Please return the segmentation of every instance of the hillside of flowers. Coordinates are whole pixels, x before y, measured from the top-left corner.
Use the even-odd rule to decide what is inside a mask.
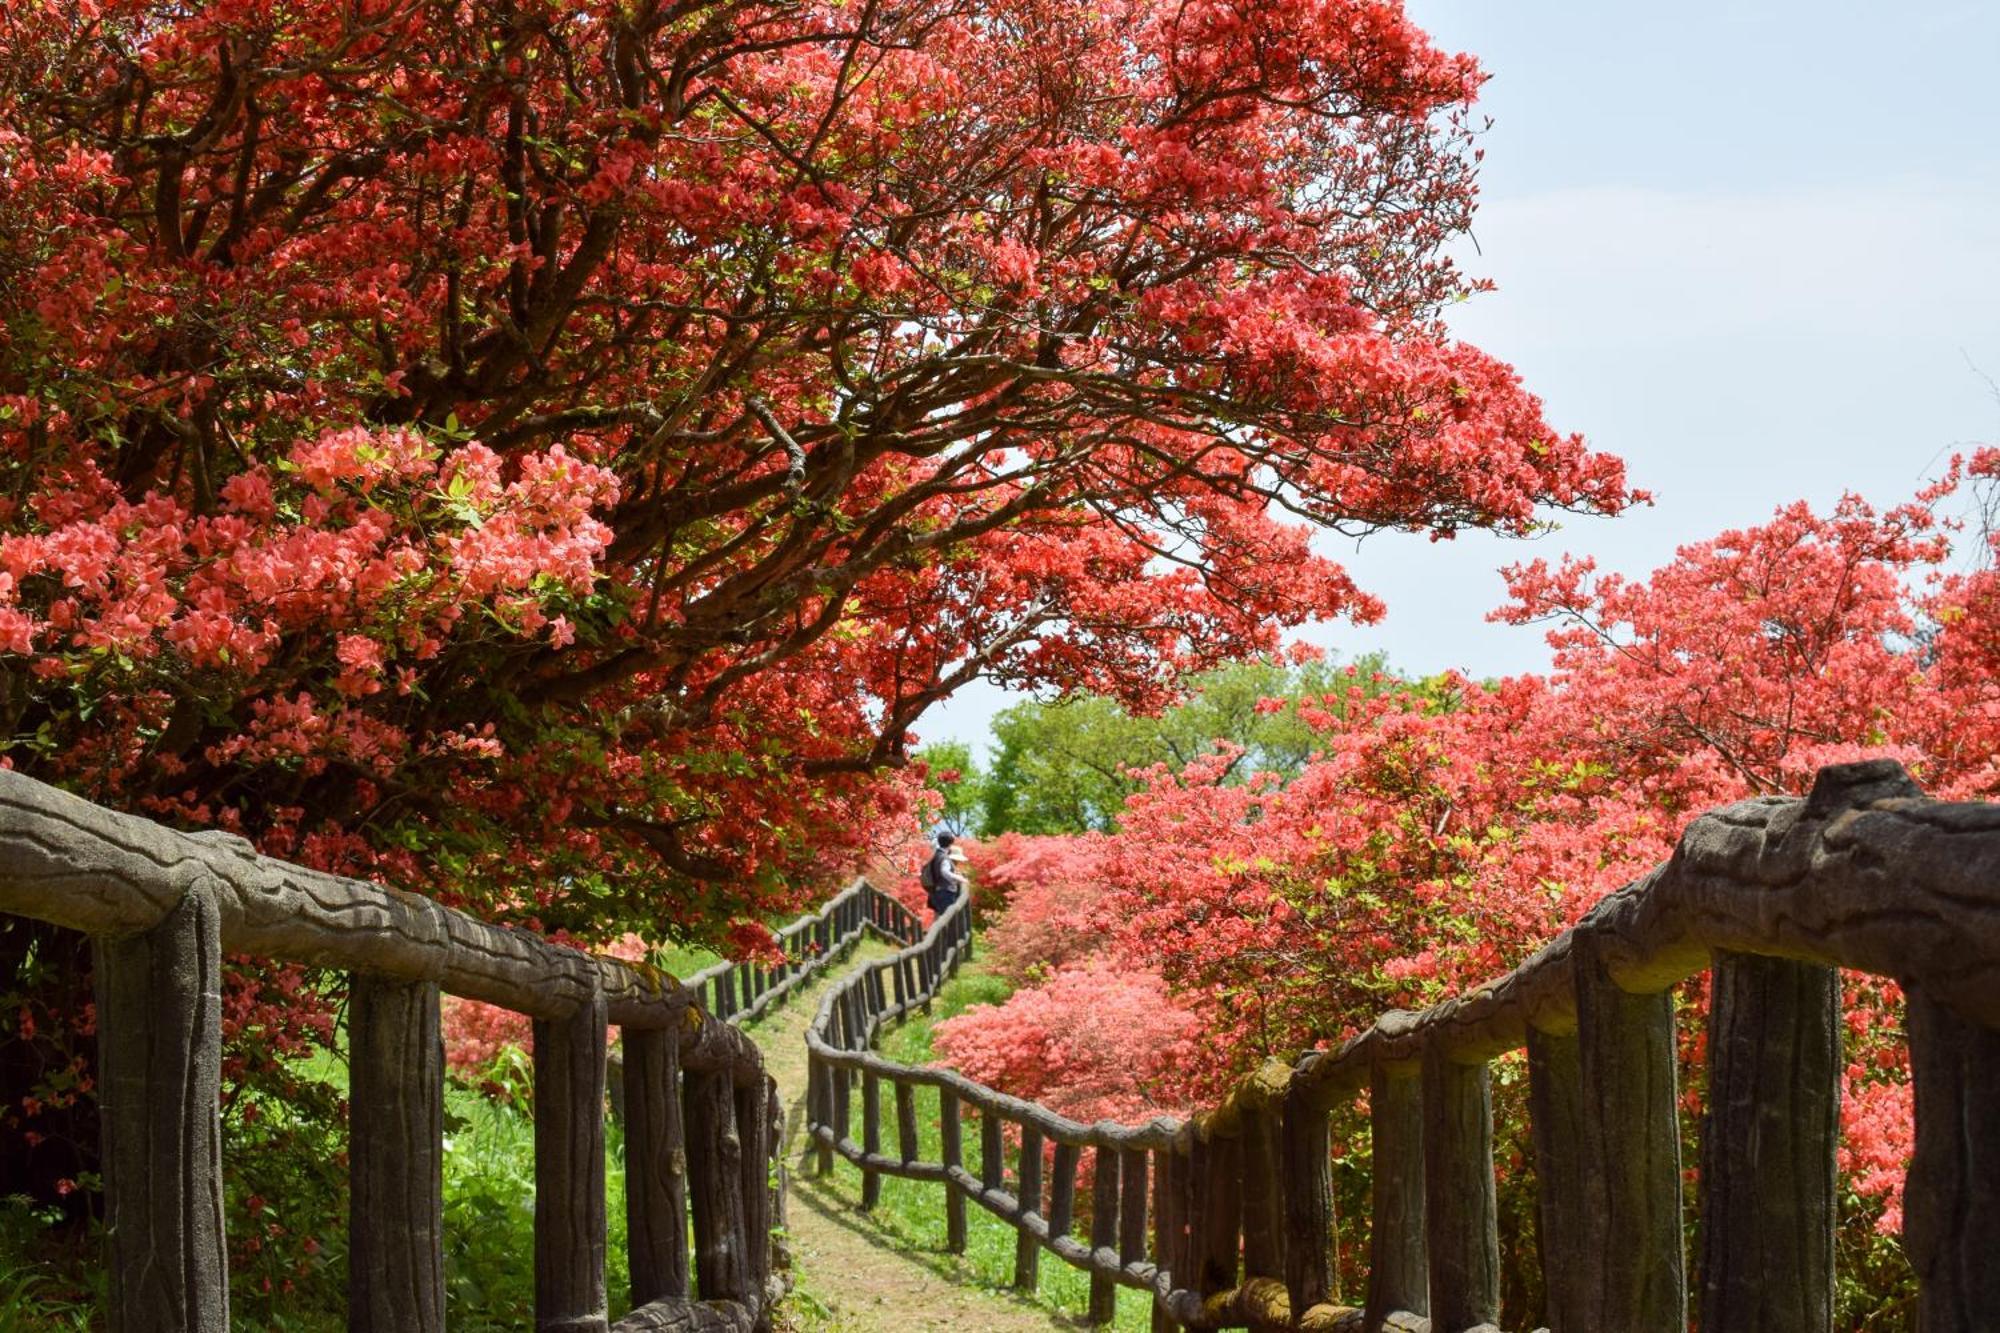
[[[1672,564],[1633,580],[1565,560],[1510,569],[1511,600],[1496,617],[1545,627],[1555,652],[1551,673],[1482,681],[1454,675],[1409,682],[1356,666],[1266,696],[1259,712],[1304,723],[1316,738],[1310,756],[1287,768],[1243,768],[1244,737],[1217,736],[1202,756],[1128,772],[1132,790],[1107,826],[1066,833],[990,831],[975,852],[994,966],[1017,986],[1009,1000],[941,1024],[939,1051],[969,1073],[1087,1120],[1196,1110],[1260,1060],[1342,1040],[1391,1007],[1418,1008],[1506,971],[1615,889],[1666,857],[1691,816],[1749,795],[1804,791],[1818,766],[1870,756],[1897,757],[1933,795],[1973,800],[2000,796],[2000,684],[1992,537],[1979,520],[2000,456],[1984,451],[1912,500],[1884,508],[1850,496],[1828,513],[1787,505],[1764,524],[1683,547]],[[1911,1145],[1911,1104],[1895,986],[1850,976],[1842,1123],[1844,1308],[1856,1322],[1899,1301],[1909,1281],[1897,1244],[1900,1188]],[[1683,987],[1685,1124],[1696,1134],[1701,1110],[1699,986]],[[1516,1096],[1501,1167],[1518,1193],[1525,1155]]]

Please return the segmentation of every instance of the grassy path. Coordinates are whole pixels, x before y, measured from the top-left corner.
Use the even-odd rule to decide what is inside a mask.
[[[811,1176],[803,1130],[807,1061],[803,1034],[830,981],[811,988],[748,1031],[763,1050],[786,1107],[785,1157],[790,1175],[788,1218],[796,1291],[785,1309],[783,1327],[805,1333],[942,1333],[1037,1333],[1086,1327],[1081,1320],[1058,1315],[1045,1305],[996,1288],[973,1263],[944,1251],[942,1195],[936,1185],[886,1180],[882,1206],[873,1214],[860,1211],[859,1172],[840,1160],[831,1179]],[[909,1233],[913,1222],[929,1221],[930,1238],[917,1249]],[[855,957],[857,961],[883,956],[887,948],[870,942]],[[916,1196],[891,1191],[900,1184],[922,1192],[929,1209]],[[1043,1270],[1064,1265],[1045,1255]]]

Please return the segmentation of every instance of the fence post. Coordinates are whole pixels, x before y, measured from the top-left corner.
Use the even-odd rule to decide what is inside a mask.
[[[915,1086],[900,1079],[894,1083],[898,1122],[898,1138],[899,1156],[905,1165],[918,1161],[919,1156],[919,1139],[915,1103]]]
[[[992,1191],[1000,1189],[1004,1181],[1004,1143],[1001,1117],[990,1109],[982,1107],[980,1111],[981,1121],[981,1182],[984,1190]]]
[[[763,1330],[771,1326],[766,1297],[771,1268],[771,1163],[774,1144],[769,1111],[771,1093],[769,1076],[760,1076],[747,1084],[733,1089],[735,1117],[740,1145],[740,1177],[745,1293],[756,1304],[756,1329]]]
[[[604,1119],[606,1064],[606,1005],[594,982],[588,999],[568,1018],[534,1021],[533,1030],[535,1180],[534,1237],[536,1283],[536,1326],[540,1333],[602,1333],[607,1326]]]
[[[1047,1222],[1050,1240],[1068,1235],[1073,1228],[1075,1192],[1081,1151],[1073,1144],[1058,1142],[1054,1147]]]
[[[851,1128],[852,1122],[851,1099],[854,1076],[852,1069],[830,1065],[828,1072],[832,1081],[831,1096],[833,1107],[833,1141],[835,1148],[851,1140]]]
[[[1287,1239],[1285,1246],[1286,1283],[1293,1310],[1301,1312],[1331,1299],[1334,1292],[1333,1249],[1334,1219],[1328,1115],[1301,1090],[1288,1091],[1281,1104],[1279,1133]]]
[[[443,1226],[443,1074],[439,989],[434,983],[393,981],[357,974],[351,977],[348,1015],[350,1086],[350,1198],[348,1302],[350,1333],[441,1333],[444,1328]]]
[[[1120,1189],[1118,1250],[1121,1263],[1127,1266],[1144,1261],[1146,1256],[1148,1163],[1146,1151],[1142,1148],[1122,1150],[1119,1155]]]
[[[1197,1257],[1201,1295],[1205,1297],[1234,1288],[1237,1282],[1243,1218],[1243,1141],[1237,1137],[1214,1137],[1207,1144],[1206,1178],[1201,1225],[1201,1252]]]
[[[1916,1326],[1922,1333],[1963,1333],[2000,1328],[2000,1245],[2000,1144],[1992,1130],[2000,1121],[2000,1032],[1963,1019],[1914,987],[1907,994],[1907,1017],[1915,1101],[1916,1143],[1905,1191],[1903,1241],[1921,1286]]]
[[[831,1148],[821,1140],[819,1132],[823,1128],[830,1131],[832,1118],[830,1083],[831,1072],[817,1052],[808,1052],[808,1071],[807,1130],[814,1163],[815,1174],[823,1178],[831,1174],[832,1164]]]
[[[682,1121],[678,1034],[671,1030],[626,1028],[621,1031],[627,1088],[626,1197],[631,1303],[635,1308],[664,1297],[683,1297],[688,1291],[687,1219],[684,1127]]]
[[[1283,1282],[1287,1278],[1285,1237],[1287,1229],[1278,1124],[1282,1103],[1267,1103],[1244,1110],[1241,1144],[1243,1266],[1245,1278],[1262,1277]],[[1298,1114],[1311,1113],[1302,1100]]]
[[[1174,1244],[1172,1269],[1176,1276],[1176,1287],[1198,1293],[1200,1279],[1198,1259],[1202,1175],[1197,1169],[1193,1134],[1184,1130],[1188,1147],[1176,1155],[1173,1182],[1175,1187],[1173,1220]]]
[[[150,930],[134,937],[96,940],[95,976],[109,1279],[109,1325],[114,1333],[226,1333],[229,1327],[220,1158],[220,926],[211,892],[197,884]]]
[[[871,1211],[879,1201],[881,1188],[881,1173],[870,1163],[881,1154],[881,1133],[880,1082],[879,1075],[871,1069],[863,1071],[862,1084],[863,1148],[864,1156],[861,1208]]]
[[[1709,1086],[1699,1191],[1702,1232],[1700,1327],[1707,1333],[1831,1333],[1833,1325],[1834,1251],[1841,1058],[1839,975],[1833,968],[1788,960],[1721,953],[1713,963],[1707,1047]]]
[[[1031,1214],[1039,1214],[1042,1204],[1042,1158],[1043,1136],[1039,1129],[1023,1125],[1019,1162],[1018,1200],[1022,1222]],[[1014,1284],[1016,1289],[1031,1293],[1036,1289],[1039,1266],[1040,1242],[1025,1226],[1017,1227]]]
[[[1170,1144],[1152,1151],[1153,1249],[1157,1275],[1166,1279],[1164,1284],[1169,1292],[1181,1276],[1172,1271],[1178,1247],[1176,1229],[1178,1187],[1174,1180],[1177,1169],[1172,1148]],[[1156,1297],[1152,1309],[1152,1333],[1173,1333],[1176,1324],[1159,1294],[1156,1282]]]
[[[1499,1313],[1499,1256],[1489,1071],[1485,1063],[1464,1066],[1433,1045],[1425,1050],[1422,1068],[1424,1114],[1425,1210],[1431,1327],[1452,1333],[1497,1322]]]
[[[939,1086],[941,1161],[946,1169],[945,1194],[947,1250],[955,1254],[963,1254],[966,1246],[966,1202],[962,1188],[952,1175],[953,1168],[962,1169],[962,1116],[961,1103],[956,1093],[948,1087]]]
[[[1585,1284],[1596,1258],[1592,1227],[1587,1219],[1583,1180],[1583,1099],[1578,1038],[1574,1031],[1557,1034],[1530,1027],[1525,1035],[1530,1077],[1530,1119],[1535,1161],[1541,1268],[1545,1287],[1547,1320],[1554,1333],[1590,1333],[1594,1328]]]
[[[1094,1325],[1110,1324],[1115,1316],[1116,1283],[1112,1277],[1098,1269],[1099,1264],[1118,1261],[1120,1170],[1120,1153],[1099,1143],[1093,1150],[1092,1208],[1090,1224],[1090,1241],[1093,1265],[1090,1277],[1088,1319]]]
[[[1684,1333],[1686,1318],[1673,1004],[1671,993],[1631,994],[1618,987],[1603,970],[1590,935],[1579,935],[1573,943],[1579,1039],[1584,1216],[1593,1232],[1589,1242],[1598,1260],[1589,1267],[1589,1326],[1639,1333]]]
[[[683,1090],[689,1187],[696,1259],[696,1284],[701,1300],[745,1301],[752,1295],[743,1184],[745,1143],[737,1122],[736,1101],[727,1069],[686,1075]]]
[[[1372,1151],[1371,1172],[1371,1248],[1365,1326],[1373,1329],[1398,1310],[1422,1317],[1430,1311],[1425,1199],[1424,1111],[1422,1081],[1413,1071],[1398,1071],[1377,1065],[1371,1071],[1370,1106]]]

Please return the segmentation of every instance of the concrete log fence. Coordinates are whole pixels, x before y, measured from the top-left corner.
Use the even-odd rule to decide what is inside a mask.
[[[1420,1013],[1390,1013],[1347,1043],[1259,1070],[1218,1107],[1187,1121],[1082,1125],[941,1068],[896,1064],[870,1049],[882,1026],[929,1002],[972,944],[967,907],[953,907],[893,958],[855,970],[825,999],[810,1028],[809,1128],[823,1171],[836,1153],[862,1168],[867,1202],[885,1175],[934,1182],[945,1192],[946,1247],[962,1252],[968,1201],[1017,1231],[1016,1283],[1031,1286],[1043,1251],[1091,1275],[1090,1320],[1108,1323],[1117,1284],[1151,1294],[1155,1329],[1496,1331],[1503,1263],[1540,1265],[1553,1333],[1648,1333],[1699,1326],[1706,1333],[1832,1333],[1842,968],[1894,978],[1906,990],[1917,1141],[1905,1192],[1905,1243],[1922,1286],[1916,1326],[1925,1333],[1987,1333],[2000,1328],[2000,932],[2000,806],[1927,801],[1897,764],[1877,761],[1825,769],[1808,797],[1748,800],[1694,820],[1668,862],[1600,903],[1575,926],[1504,977]],[[1489,1062],[1525,1046],[1540,1217],[1538,1253],[1502,1254],[1495,1207]],[[1349,1302],[1335,1291],[1328,1127],[1329,1110],[1367,1090],[1373,1126],[1370,1280]],[[1672,987],[1706,971],[1711,977],[1707,1040],[1709,1094],[1692,1206],[1702,1223],[1698,1287],[1687,1278]],[[918,1160],[913,1119],[921,1105],[940,1115],[941,1162]],[[883,1151],[879,1105],[886,1086],[895,1102],[900,1150]],[[1076,1173],[1085,1160],[1095,1169],[1084,1234],[1077,1234]],[[976,1176],[961,1161],[967,1115],[977,1115],[983,1156]],[[853,1087],[863,1090],[863,1139],[852,1138]]]
[[[784,963],[723,963],[683,980],[483,922],[419,897],[265,858],[227,834],[184,834],[88,802],[10,771],[0,771],[0,910],[89,933],[95,941],[108,1249],[109,1324],[114,1333],[222,1333],[229,1328],[219,1134],[221,957],[227,952],[346,970],[350,974],[351,1176],[349,1327],[360,1333],[437,1333],[448,1325],[443,1276],[441,995],[455,993],[531,1017],[536,1108],[534,1250],[537,1333],[628,1333],[649,1328],[743,1333],[766,1328],[779,1287],[773,1278],[775,1092],[756,1047],[737,1028],[834,963],[871,930],[899,941],[910,934],[909,913],[861,879],[780,932]],[[614,1323],[607,1318],[604,1126],[609,1024],[618,1027],[624,1056],[631,1312]]]

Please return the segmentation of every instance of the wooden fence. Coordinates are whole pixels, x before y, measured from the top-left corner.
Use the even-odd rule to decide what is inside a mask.
[[[864,1169],[864,1203],[872,1202],[882,1174],[939,1182],[945,1190],[947,1246],[963,1250],[968,1199],[1017,1229],[1016,1284],[1031,1288],[1042,1249],[1091,1274],[1090,1318],[1108,1322],[1117,1283],[1152,1293],[1155,1329],[1495,1330],[1503,1263],[1540,1265],[1554,1333],[1665,1333],[1688,1328],[1691,1302],[1702,1333],[1831,1332],[1841,1043],[1840,968],[1893,977],[1905,987],[1917,1139],[1904,1197],[1904,1242],[1922,1287],[1916,1326],[1925,1333],[1989,1333],[2000,1328],[2000,806],[1926,801],[1898,765],[1880,761],[1825,769],[1809,797],[1749,800],[1694,820],[1670,861],[1598,905],[1581,922],[1502,979],[1420,1013],[1393,1012],[1342,1046],[1258,1070],[1220,1106],[1189,1121],[1081,1125],[943,1070],[894,1064],[869,1050],[879,1026],[927,1000],[970,943],[962,907],[888,962],[856,970],[822,1006],[810,1031],[809,1123],[825,1170],[835,1150]],[[1496,1214],[1489,1061],[1526,1047],[1540,1250],[1502,1256]],[[1343,1301],[1335,1283],[1328,1111],[1366,1089],[1373,1127],[1368,1288]],[[1706,1104],[1694,1204],[1700,1223],[1696,1291],[1687,1290],[1673,986],[1706,971],[1710,975]],[[918,1161],[917,1089],[935,1090],[942,1161]],[[965,1108],[978,1110],[982,1171],[975,1177],[960,1162]],[[1076,1235],[1078,1170],[1086,1152],[1094,1165],[1087,1234]],[[897,1149],[882,1148],[881,1086],[889,1084],[897,1108]],[[851,1092],[860,1077],[863,1141],[852,1139]]]
[[[718,964],[681,984],[660,972],[556,946],[406,894],[264,858],[228,834],[182,834],[96,805],[14,773],[0,770],[0,910],[86,932],[94,937],[112,1333],[221,1333],[229,1327],[219,1131],[221,957],[226,951],[349,971],[351,1162],[349,1328],[360,1333],[436,1333],[444,1328],[440,995],[445,992],[501,1006],[533,1018],[536,1328],[539,1333],[740,1332],[767,1327],[775,1292],[770,1236],[784,1205],[771,1168],[779,1147],[781,1110],[757,1049],[733,1024],[761,1013],[874,929],[899,941],[915,933],[911,914],[861,880],[783,931],[784,965]],[[604,1120],[608,1024],[620,1027],[624,1064],[631,1313],[610,1326],[607,1316]]]

